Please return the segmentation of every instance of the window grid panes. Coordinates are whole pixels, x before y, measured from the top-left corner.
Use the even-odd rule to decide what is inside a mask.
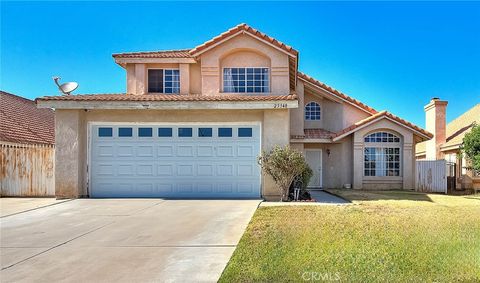
[[[365,137],[364,140],[365,142],[390,143],[398,143],[400,142],[400,138],[397,136],[393,134],[385,132],[375,132],[377,133],[373,133]]]
[[[400,176],[400,147],[366,147],[364,155],[364,176]]]
[[[229,93],[269,93],[269,68],[223,68],[223,91]]]
[[[175,70],[171,69],[173,70],[164,70],[165,74],[164,79],[164,93],[179,93],[180,91],[180,79],[179,70]]]
[[[153,93],[180,93],[180,77],[179,70],[175,69],[148,69],[148,92]]]
[[[305,107],[305,120],[309,120],[307,121],[314,120],[320,120],[321,118],[321,111],[320,106],[318,103],[314,102],[309,102]]]

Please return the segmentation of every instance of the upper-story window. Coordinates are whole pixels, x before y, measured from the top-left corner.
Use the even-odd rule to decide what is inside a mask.
[[[269,82],[269,68],[223,68],[223,92],[230,93],[267,93],[270,91]]]
[[[309,121],[320,120],[321,118],[321,111],[320,106],[318,103],[314,102],[309,102],[305,107],[305,120]]]
[[[178,69],[148,69],[148,93],[180,93],[180,75]]]

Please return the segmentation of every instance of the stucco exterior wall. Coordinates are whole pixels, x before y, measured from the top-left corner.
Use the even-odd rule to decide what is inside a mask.
[[[324,114],[325,112],[331,110],[329,109],[325,109],[323,103],[325,99],[321,97],[313,95],[312,94],[308,92],[304,92],[304,101],[302,105],[303,107],[303,113],[304,125],[305,129],[318,128],[323,128]],[[320,108],[320,120],[313,120],[315,121],[309,120],[305,120],[305,106],[311,102],[315,102],[319,104]]]
[[[414,189],[415,181],[415,157],[413,147],[414,137],[411,131],[395,123],[385,119],[381,120],[357,131],[353,134],[353,188],[356,189]],[[364,137],[370,133],[383,130],[384,131],[391,132],[401,137],[401,173],[399,177],[394,176],[378,177],[368,177],[364,176],[364,147],[365,149]]]
[[[298,108],[290,109],[290,124],[291,134],[294,135],[303,135],[304,133],[304,106],[303,108],[304,102],[304,85],[302,81],[298,80],[297,82],[297,86],[296,91],[298,99],[298,103],[299,107]]]
[[[361,120],[362,120],[370,116],[369,114],[362,110],[358,109],[358,108],[346,103],[343,106],[343,123],[342,128],[346,128]]]
[[[269,150],[275,145],[285,145],[289,143],[290,132],[289,127],[289,113],[288,109],[270,110],[235,110],[233,114],[231,110],[91,110],[87,111],[81,110],[56,110],[56,165],[56,197],[78,197],[88,195],[87,187],[88,182],[87,165],[88,154],[87,147],[88,140],[87,133],[89,122],[136,122],[140,123],[145,122],[186,122],[218,122],[222,123],[237,122],[260,122],[262,126],[262,150]],[[274,183],[269,177],[263,176],[262,189],[262,194],[265,198],[278,199],[279,193]]]
[[[195,64],[190,64],[190,93],[193,94],[201,94],[202,88],[201,70],[201,66],[200,62]]]
[[[322,149],[322,174],[323,188],[343,188],[347,184],[352,184],[353,169],[352,156],[353,158],[352,145],[352,139],[351,136],[344,138],[340,143],[322,144],[304,144],[304,149],[309,149],[313,148]]]
[[[86,146],[86,129],[84,126],[84,110],[65,110],[57,109],[55,112],[55,161],[57,165],[55,169],[55,194],[57,198],[75,198],[83,195],[84,187],[85,168]]]

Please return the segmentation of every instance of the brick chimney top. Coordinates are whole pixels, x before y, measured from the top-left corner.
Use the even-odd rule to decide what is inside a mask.
[[[443,159],[443,155],[440,148],[446,141],[446,108],[448,103],[447,101],[443,101],[438,98],[434,97],[430,101],[424,108],[426,117],[426,130],[434,134],[434,137],[430,140],[426,142],[426,158],[430,160],[434,160]]]

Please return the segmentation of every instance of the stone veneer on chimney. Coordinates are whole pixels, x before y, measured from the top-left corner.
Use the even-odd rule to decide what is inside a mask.
[[[446,101],[442,101],[438,98],[432,98],[431,100],[424,108],[426,116],[426,130],[433,133],[434,137],[426,142],[426,160],[434,160],[443,159],[444,157],[440,150],[440,146],[446,142],[446,109],[448,102]]]

